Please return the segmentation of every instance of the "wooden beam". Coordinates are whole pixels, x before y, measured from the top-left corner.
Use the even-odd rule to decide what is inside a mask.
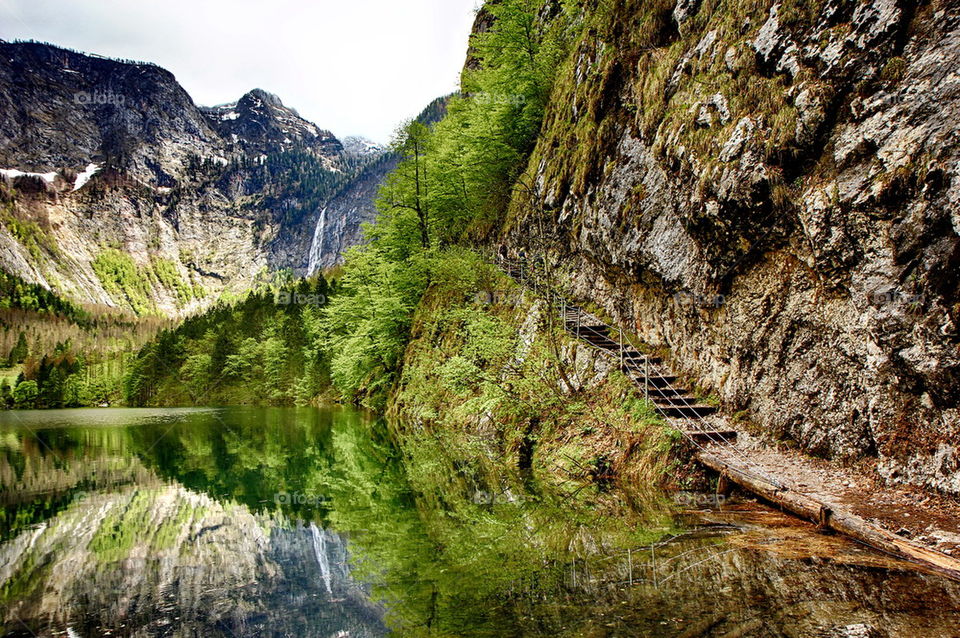
[[[852,513],[833,509],[823,502],[799,492],[777,486],[764,479],[747,472],[713,454],[701,452],[698,457],[702,463],[764,499],[781,506],[792,513],[815,523],[822,528],[829,528],[880,550],[911,561],[917,562],[948,578],[960,581],[960,560],[888,531]]]

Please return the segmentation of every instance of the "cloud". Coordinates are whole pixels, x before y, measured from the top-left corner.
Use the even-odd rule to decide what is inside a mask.
[[[268,3],[245,0],[165,0],[161,2],[132,2],[125,0],[0,0],[0,39],[37,39],[91,53],[154,62],[173,72],[198,104],[208,105],[233,101],[254,87],[273,92],[308,119],[340,135],[360,134],[381,142],[386,141],[401,120],[416,115],[431,99],[456,90],[477,0],[320,0],[308,3],[297,0],[278,0]]]

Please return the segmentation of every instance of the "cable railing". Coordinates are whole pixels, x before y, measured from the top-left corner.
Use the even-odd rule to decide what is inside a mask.
[[[549,306],[559,307],[564,328],[594,348],[609,356],[619,357],[621,368],[636,385],[641,382],[633,373],[642,374],[642,382],[645,398],[665,421],[700,451],[709,452],[696,438],[696,434],[741,459],[748,469],[740,469],[743,473],[765,481],[782,490],[790,489],[765,472],[742,451],[714,429],[700,414],[701,405],[686,397],[686,392],[675,387],[670,381],[671,376],[661,365],[658,377],[652,377],[650,373],[650,355],[634,350],[637,354],[643,354],[644,368],[639,370],[632,362],[633,356],[626,357],[625,331],[608,324],[598,317],[571,303],[552,287],[541,282],[537,275],[537,269],[528,265],[525,259],[511,260],[502,255],[497,255],[495,261],[498,266],[522,285],[545,297]],[[617,346],[616,353],[593,342],[589,339],[583,339],[584,335],[594,336],[597,340],[606,339]],[[687,416],[675,417],[668,413],[670,407],[686,408]],[[570,326],[569,312],[574,312],[576,324]],[[584,316],[596,323],[584,325]],[[615,343],[610,336],[614,331],[618,335]],[[669,405],[664,406],[657,402],[658,397]],[[650,383],[653,378],[659,379],[658,383]],[[606,331],[600,330],[597,326],[602,326]],[[682,426],[676,421],[684,421]]]

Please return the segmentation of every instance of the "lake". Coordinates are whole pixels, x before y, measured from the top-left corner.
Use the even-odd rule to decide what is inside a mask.
[[[722,502],[709,495],[667,495],[645,488],[618,489],[504,469],[502,474],[481,473],[443,442],[352,409],[278,408],[194,408],[188,409],[111,409],[0,412],[0,619],[3,636],[306,636],[352,638],[371,636],[616,636],[959,637],[960,586],[751,502]]]

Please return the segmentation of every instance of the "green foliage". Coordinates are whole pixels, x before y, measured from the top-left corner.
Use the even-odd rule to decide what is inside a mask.
[[[90,318],[88,314],[74,303],[66,300],[40,285],[28,283],[16,275],[0,270],[0,310],[16,309],[39,313],[44,315],[64,317],[78,324],[87,324]]]
[[[154,293],[154,288],[158,286],[170,291],[175,297],[178,305],[183,306],[195,298],[201,298],[204,294],[202,287],[193,285],[182,277],[174,262],[162,257],[153,256],[149,264],[142,267],[137,265],[129,254],[114,248],[106,248],[94,259],[92,266],[106,291],[119,303],[128,305],[137,315],[151,314],[157,311],[151,297]]]
[[[10,352],[8,359],[8,366],[23,363],[29,352],[25,332],[20,331],[17,342]]]
[[[58,408],[83,407],[105,403],[114,404],[120,399],[119,392],[126,359],[125,355],[116,355],[112,358],[90,361],[86,355],[76,353],[69,342],[59,343],[52,353],[45,354],[38,358],[28,357],[24,360],[23,368],[11,395],[4,396],[5,402],[3,407]]]
[[[13,392],[13,396],[14,404],[17,409],[30,409],[35,408],[39,392],[38,386],[36,382],[32,380],[24,380],[17,385]]]
[[[326,280],[320,277],[314,280],[294,282],[284,287],[265,289],[234,301],[222,301],[202,314],[188,319],[174,329],[161,331],[155,339],[143,347],[133,361],[124,382],[126,401],[132,405],[261,404],[265,405],[304,404],[316,397],[328,384],[328,365],[325,352],[320,348],[321,307],[330,291]]]
[[[104,249],[94,260],[92,266],[106,291],[118,301],[125,302],[139,315],[150,312],[153,308],[150,298],[150,288],[146,277],[135,263],[130,255],[113,248]]]
[[[27,250],[36,263],[42,263],[45,256],[54,256],[58,254],[58,249],[52,237],[35,221],[21,219],[16,215],[12,204],[6,204],[0,210],[0,222]]]
[[[330,354],[332,381],[347,398],[357,399],[363,394],[381,401],[390,386],[408,338],[412,313],[426,285],[429,265],[429,253],[410,250],[399,241],[392,246],[383,241],[375,241],[367,246],[351,250],[347,257],[340,289],[325,313],[323,331],[324,347]]]
[[[517,471],[532,470],[550,481],[558,467],[582,480],[610,480],[615,476],[632,478],[647,486],[664,482],[673,466],[674,438],[651,404],[640,396],[635,385],[622,374],[612,374],[599,385],[587,387],[563,354],[576,345],[543,307],[525,296],[514,282],[474,254],[465,252],[459,255],[460,268],[444,268],[445,277],[435,277],[417,309],[402,367],[393,390],[391,407],[405,422],[416,423],[418,427],[401,429],[399,435],[443,438],[441,446],[456,457],[456,466],[478,480],[491,481],[508,466]],[[455,262],[450,256],[443,263]]]
[[[154,257],[151,262],[153,273],[162,286],[174,292],[180,305],[184,305],[193,299],[195,295],[194,287],[184,281],[173,262],[164,258]]]
[[[880,81],[889,84],[893,84],[900,81],[903,77],[907,68],[907,64],[904,58],[900,57],[893,57],[887,61],[880,73]]]
[[[490,29],[473,37],[471,52],[478,64],[464,75],[462,95],[449,100],[446,117],[431,128],[421,120],[411,121],[399,131],[393,149],[400,159],[398,167],[387,179],[377,200],[378,220],[367,231],[368,243],[348,253],[340,292],[325,314],[324,347],[330,352],[332,381],[345,397],[381,406],[395,379],[410,334],[413,311],[432,282],[458,281],[479,267],[479,258],[457,247],[489,232],[502,216],[515,181],[533,147],[560,60],[564,57],[575,34],[574,10],[567,2],[561,12],[546,20],[540,13],[541,3],[531,0],[507,0],[485,7],[495,18]],[[451,298],[451,305],[465,300]]]

